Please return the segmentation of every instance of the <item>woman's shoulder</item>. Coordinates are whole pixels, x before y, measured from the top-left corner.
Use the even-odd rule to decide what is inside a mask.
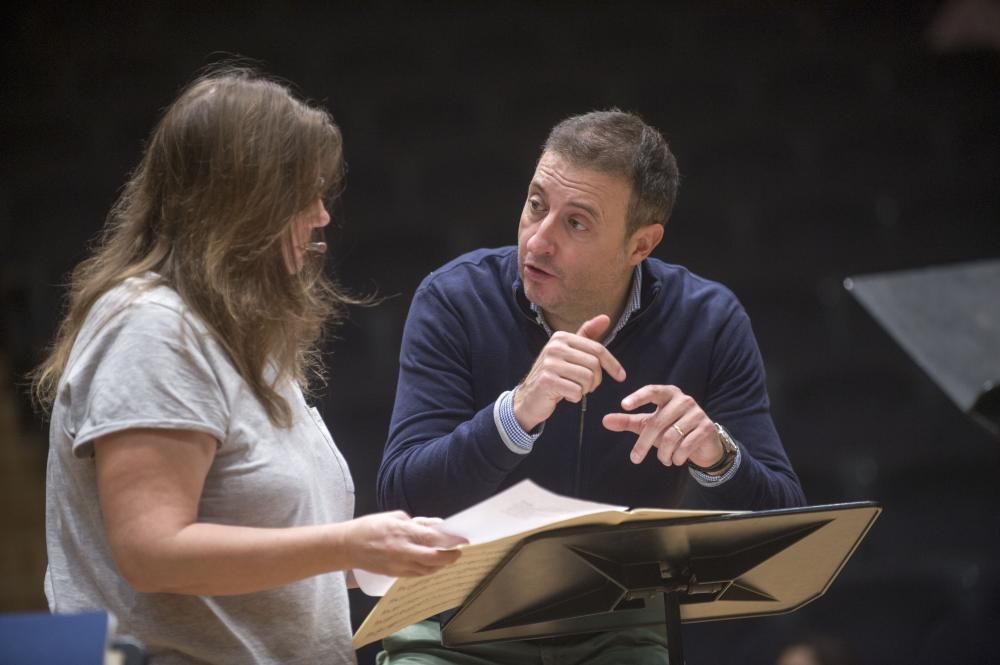
[[[162,277],[155,273],[148,272],[141,275],[128,278],[118,284],[108,291],[95,305],[95,309],[102,305],[112,308],[151,310],[161,309],[176,316],[183,316],[188,309],[180,296]]]
[[[207,333],[207,328],[200,318],[186,304],[179,294],[156,273],[145,273],[142,275],[128,278],[110,289],[95,302],[80,333],[81,338],[101,337],[108,335],[116,336],[127,331],[132,333],[174,336],[181,332],[192,333],[199,337]]]

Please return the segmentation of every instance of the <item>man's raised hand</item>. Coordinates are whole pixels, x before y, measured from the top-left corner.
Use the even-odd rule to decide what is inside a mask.
[[[600,341],[606,333],[610,325],[610,317],[602,314],[584,322],[576,333],[556,331],[542,350],[528,374],[517,388],[513,400],[514,414],[522,428],[529,432],[550,417],[557,404],[564,399],[576,403],[599,386],[605,371],[618,382],[625,381],[625,371],[617,360]]]

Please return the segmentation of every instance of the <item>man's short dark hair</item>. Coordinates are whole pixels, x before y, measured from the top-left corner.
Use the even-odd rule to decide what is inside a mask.
[[[543,151],[556,153],[576,166],[623,177],[631,184],[632,191],[626,217],[626,231],[628,235],[643,226],[656,223],[665,225],[669,218],[676,199],[679,183],[679,174],[675,157],[660,132],[645,123],[639,116],[616,109],[596,111],[567,118],[556,125],[551,131],[543,147]]]

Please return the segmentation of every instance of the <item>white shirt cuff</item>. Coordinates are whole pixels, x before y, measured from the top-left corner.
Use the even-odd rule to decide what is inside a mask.
[[[734,476],[740,467],[742,458],[741,447],[737,443],[736,452],[736,456],[729,470],[721,476],[715,476],[703,473],[693,468],[689,467],[689,471],[692,477],[701,485],[707,487],[712,487],[717,486],[727,481]]]
[[[507,447],[513,452],[520,454],[527,454],[532,450],[534,442],[541,434],[545,424],[540,425],[533,434],[525,431],[515,417],[513,407],[513,397],[516,389],[504,392],[495,402],[493,412],[494,419],[499,435]]]

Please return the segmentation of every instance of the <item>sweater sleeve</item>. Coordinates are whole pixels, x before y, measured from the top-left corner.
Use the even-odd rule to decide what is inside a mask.
[[[770,415],[763,362],[746,311],[736,302],[714,343],[708,397],[703,407],[709,417],[727,428],[741,449],[741,467],[725,482],[697,489],[696,503],[706,508],[756,510],[791,507],[805,505],[805,499],[800,483],[792,468]]]
[[[469,359],[468,325],[457,310],[430,282],[421,286],[414,297],[403,333],[396,398],[387,442],[377,479],[378,503],[382,509],[403,509],[413,515],[444,517],[494,494],[508,475],[526,456],[511,449],[501,438],[494,416],[495,401],[501,395],[491,396],[485,405],[477,404]]]

